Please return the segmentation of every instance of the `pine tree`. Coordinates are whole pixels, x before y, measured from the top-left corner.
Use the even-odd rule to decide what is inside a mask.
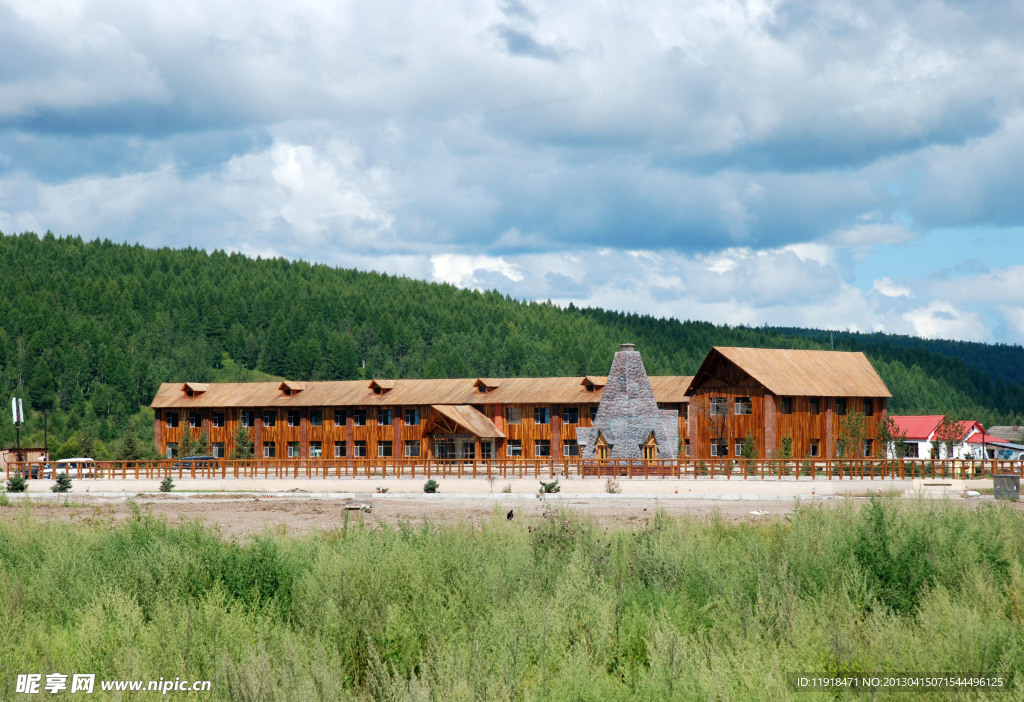
[[[251,429],[243,426],[239,425],[233,433],[232,437],[233,445],[229,458],[233,460],[249,459],[253,457],[253,447],[254,443]]]

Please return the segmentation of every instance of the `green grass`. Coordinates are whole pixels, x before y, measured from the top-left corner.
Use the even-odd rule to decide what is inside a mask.
[[[1016,672],[1014,692],[994,699],[1019,699],[1024,691],[1024,519],[1005,504],[966,510],[940,502],[876,499],[828,508],[800,507],[791,518],[747,524],[670,518],[660,511],[640,528],[605,528],[566,511],[531,523],[497,514],[480,529],[407,524],[395,530],[368,528],[356,517],[343,528],[298,539],[271,532],[242,544],[194,522],[177,528],[140,511],[126,524],[83,526],[37,520],[30,506],[6,507],[0,536],[0,697],[12,696],[18,672],[94,672],[99,678],[185,678],[214,680],[213,693],[175,693],[177,699],[230,700],[571,700],[729,700],[836,699],[825,694],[792,692],[785,673],[920,672]],[[949,699],[920,693],[914,699]]]

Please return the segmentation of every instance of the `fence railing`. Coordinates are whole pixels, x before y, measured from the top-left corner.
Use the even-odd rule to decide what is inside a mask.
[[[88,463],[56,464],[56,473],[65,472],[73,479],[156,479],[169,476],[179,478],[278,478],[339,479],[367,478],[450,478],[553,479],[557,477],[576,478],[676,479],[721,478],[730,480],[809,479],[850,480],[990,478],[994,474],[1024,475],[1024,461],[965,459],[698,459],[613,459],[601,460],[570,458],[526,459],[429,459],[351,458],[347,459],[293,459],[205,460],[99,461]],[[35,461],[8,463],[5,478],[19,474],[31,480],[56,478],[54,464]]]

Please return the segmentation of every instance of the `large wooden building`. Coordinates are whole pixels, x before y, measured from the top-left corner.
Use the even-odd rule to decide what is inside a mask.
[[[206,432],[216,456],[230,456],[238,427],[249,429],[256,458],[539,458],[580,456],[577,429],[591,427],[599,412],[607,378],[598,376],[577,377],[443,379],[230,383],[163,383],[154,399],[156,445],[167,457],[174,457],[186,427],[194,434]],[[868,416],[869,436],[875,437],[878,419],[886,412],[889,392],[862,353],[725,348],[715,347],[694,376],[651,376],[649,380],[658,409],[678,411],[679,456],[692,458],[735,457],[748,431],[754,435],[760,458],[774,456],[783,435],[793,436],[793,456],[832,456],[842,414],[854,408]]]

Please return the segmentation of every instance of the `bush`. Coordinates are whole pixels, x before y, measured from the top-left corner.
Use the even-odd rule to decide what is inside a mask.
[[[65,473],[61,473],[57,476],[55,484],[51,487],[51,491],[58,493],[64,493],[69,492],[72,488],[72,479]]]
[[[438,493],[439,485],[437,481],[433,479],[429,479],[424,485],[423,489],[425,493]]]
[[[551,494],[560,492],[560,487],[558,478],[555,481],[549,482],[540,481],[541,488],[539,492],[544,493]]]
[[[27,480],[22,474],[15,474],[7,481],[6,488],[7,492],[16,493],[27,492]]]
[[[613,476],[609,476],[606,480],[605,485],[605,492],[611,494],[616,494],[621,492],[621,487],[619,482],[615,480]]]
[[[173,480],[171,476],[166,476],[162,481],[159,488],[161,492],[170,492],[174,489],[174,484]]]

